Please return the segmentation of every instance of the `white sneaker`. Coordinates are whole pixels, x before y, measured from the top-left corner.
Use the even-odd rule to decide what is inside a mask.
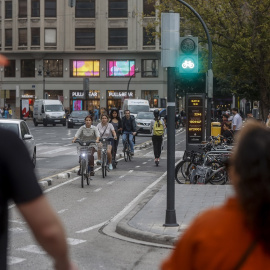
[[[96,163],[97,165],[101,165],[101,161],[99,160],[97,160]]]
[[[113,170],[113,168],[112,164],[109,164],[109,170]]]

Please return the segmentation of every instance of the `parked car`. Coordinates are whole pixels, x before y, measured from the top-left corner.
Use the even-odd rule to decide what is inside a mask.
[[[90,115],[88,110],[87,112],[86,110],[84,111],[72,111],[72,113],[68,116],[67,121],[67,128],[72,128],[77,125],[80,126],[84,125],[85,123],[85,117],[89,115]]]
[[[149,134],[151,133],[150,126],[151,120],[155,119],[154,118],[153,112],[139,112],[136,117],[135,119],[137,127],[137,134],[142,133]]]
[[[36,144],[33,136],[31,133],[29,128],[27,124],[24,120],[18,119],[7,119],[1,118],[0,121],[0,127],[14,132],[22,139],[28,150],[33,163],[34,168],[36,165]]]

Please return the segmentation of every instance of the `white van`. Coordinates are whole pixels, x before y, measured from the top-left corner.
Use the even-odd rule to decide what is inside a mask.
[[[33,116],[33,120],[35,127],[39,124],[43,124],[43,126],[47,126],[47,124],[51,124],[54,126],[57,124],[61,124],[66,127],[66,115],[62,104],[61,101],[57,100],[41,99],[36,99],[34,103]]]
[[[130,110],[130,114],[134,116],[135,117],[137,116],[138,112],[148,112],[150,111],[150,107],[149,102],[148,100],[140,99],[125,99],[123,105],[123,111],[128,110]]]

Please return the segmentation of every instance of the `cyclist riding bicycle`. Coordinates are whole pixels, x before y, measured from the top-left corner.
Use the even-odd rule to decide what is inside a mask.
[[[72,141],[73,144],[78,138],[85,142],[88,141],[95,140],[98,144],[99,142],[100,135],[98,130],[97,127],[93,126],[92,123],[93,121],[92,116],[89,115],[85,117],[85,125],[81,126],[76,133]],[[97,150],[97,148],[96,144],[91,144],[90,153],[88,154],[88,158],[89,164],[88,164],[90,171],[90,175],[93,176],[94,176],[94,152],[98,151]],[[79,162],[80,164],[81,157],[79,157]],[[78,172],[78,175],[80,175],[80,169]]]
[[[97,128],[100,134],[100,138],[102,139],[106,138],[109,139],[107,149],[107,154],[109,166],[110,171],[111,170],[113,170],[112,161],[112,156],[111,149],[112,151],[113,140],[117,140],[117,136],[113,125],[110,122],[109,124],[109,119],[108,115],[104,114],[102,114],[101,117],[101,124],[100,122],[97,126]],[[98,156],[97,165],[101,165],[101,152],[102,144],[99,144],[98,151]]]
[[[120,117],[119,118],[119,113],[118,109],[114,108],[112,108],[110,114],[110,119],[109,123],[111,123],[114,127],[117,136],[117,140],[114,140],[114,146],[113,144],[114,149],[114,153],[116,156],[119,140],[120,136],[122,132],[122,121]]]
[[[151,120],[150,126],[150,130],[151,130],[153,146],[155,158],[155,162],[159,162],[160,158],[162,144],[164,132],[165,130],[165,125],[162,119],[160,119],[159,114],[159,110],[157,109],[155,109],[153,113],[154,115],[154,120]]]
[[[134,153],[134,147],[133,136],[137,135],[136,134],[136,124],[134,116],[131,116],[129,110],[125,110],[125,115],[122,119],[122,126],[123,130],[122,132],[122,136],[123,148],[128,135],[129,139],[128,141],[130,145],[131,150],[131,154],[133,157]]]

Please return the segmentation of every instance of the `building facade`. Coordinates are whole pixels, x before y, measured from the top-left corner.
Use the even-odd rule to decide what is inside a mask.
[[[160,40],[152,36],[151,32],[158,30],[157,26],[149,27],[149,23],[153,22],[157,19],[154,7],[145,0],[76,0],[76,7],[70,7],[71,0],[12,0],[2,1],[0,3],[0,43],[1,53],[8,57],[10,61],[9,67],[0,67],[0,85],[1,93],[0,108],[8,104],[15,110],[17,115],[31,116],[33,104],[36,98],[61,99],[66,110],[92,110],[96,107],[105,107],[109,109],[113,107],[121,108],[124,98],[141,98],[149,100],[151,107],[159,107],[166,102],[166,72],[161,66]]]

